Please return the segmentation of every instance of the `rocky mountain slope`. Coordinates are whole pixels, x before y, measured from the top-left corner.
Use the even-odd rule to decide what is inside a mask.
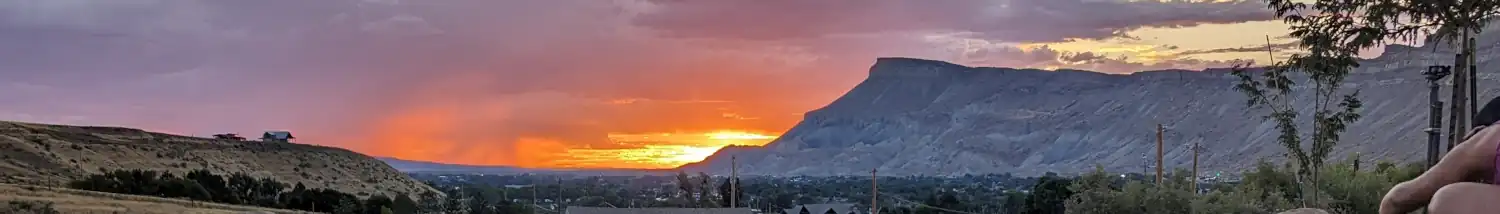
[[[289,184],[301,183],[310,188],[328,188],[360,196],[408,194],[415,199],[419,193],[437,191],[411,178],[376,159],[344,149],[301,144],[218,140],[148,132],[136,129],[111,127],[86,127],[36,124],[0,121],[0,183],[27,184],[49,186],[63,186],[67,182],[106,170],[135,169],[166,171],[181,175],[191,170],[207,169],[217,174],[246,173],[258,178],[268,177]]]
[[[832,103],[805,114],[805,119],[767,146],[726,148],[703,162],[682,166],[682,170],[727,173],[730,156],[738,156],[740,173],[775,175],[868,175],[873,168],[883,175],[953,175],[971,173],[1013,173],[1033,175],[1049,171],[1067,173],[1089,171],[1097,164],[1116,172],[1143,172],[1155,154],[1156,124],[1166,125],[1165,167],[1191,168],[1191,144],[1200,143],[1204,148],[1199,165],[1209,170],[1237,171],[1261,158],[1279,159],[1285,150],[1275,142],[1273,124],[1259,119],[1263,112],[1247,110],[1244,95],[1232,90],[1234,79],[1226,70],[1190,71],[1150,71],[1121,75],[1072,70],[1047,71],[1030,69],[974,68],[938,61],[904,58],[881,58],[871,67],[868,78]],[[1342,159],[1357,151],[1367,160],[1418,161],[1424,157],[1426,133],[1421,132],[1428,122],[1427,84],[1420,73],[1427,65],[1452,63],[1451,52],[1429,43],[1422,48],[1398,45],[1388,46],[1380,57],[1368,60],[1346,82],[1345,88],[1362,90],[1364,118],[1356,123],[1343,138],[1332,157]],[[1481,38],[1481,103],[1496,95],[1495,57],[1500,35],[1488,34]],[[1311,103],[1311,94],[1300,94],[1296,103]]]

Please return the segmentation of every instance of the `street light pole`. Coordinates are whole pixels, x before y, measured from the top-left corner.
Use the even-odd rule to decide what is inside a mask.
[[[1430,102],[1430,127],[1424,130],[1428,135],[1428,140],[1426,162],[1428,168],[1434,166],[1438,161],[1440,151],[1442,120],[1443,113],[1442,111],[1443,103],[1440,99],[1439,90],[1440,92],[1438,81],[1451,73],[1451,67],[1434,65],[1428,67],[1426,71],[1422,72],[1428,81]]]

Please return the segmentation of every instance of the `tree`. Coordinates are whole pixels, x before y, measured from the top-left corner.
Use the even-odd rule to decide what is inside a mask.
[[[1455,59],[1453,73],[1453,91],[1463,93],[1452,93],[1450,125],[1450,147],[1465,136],[1470,124],[1469,120],[1476,110],[1476,91],[1475,83],[1477,71],[1470,69],[1477,63],[1476,59],[1474,37],[1480,33],[1486,23],[1500,12],[1500,2],[1489,0],[1452,0],[1442,1],[1420,0],[1389,0],[1368,2],[1362,1],[1354,2],[1332,1],[1327,8],[1368,8],[1362,11],[1349,11],[1351,15],[1362,15],[1372,37],[1384,39],[1413,40],[1420,35],[1426,35],[1436,43],[1445,41],[1454,46],[1455,52],[1459,54]]]
[[[338,214],[359,214],[362,208],[359,201],[354,198],[343,198],[338,200],[337,206],[333,208],[333,213]]]
[[[203,186],[211,196],[213,201],[227,203],[239,203],[232,195],[232,191],[227,188],[229,186],[221,176],[216,175],[205,169],[192,170],[183,177],[198,183]]]
[[[682,198],[685,203],[687,203],[683,205],[690,207],[697,207],[692,205],[695,202],[700,200],[694,196],[696,183],[689,176],[689,175],[682,171],[679,171],[678,175],[676,176],[678,188],[682,191]]]
[[[372,196],[365,200],[365,203],[363,203],[363,208],[366,212],[379,211],[383,209],[388,209],[394,203],[388,196],[382,195],[377,194],[377,195]]]
[[[417,209],[419,213],[435,213],[444,211],[444,203],[450,200],[444,200],[444,198],[440,197],[435,193],[430,191],[419,194],[420,202]],[[455,196],[450,195],[447,199],[455,198]]]
[[[464,202],[466,195],[458,191],[454,191],[449,193],[440,207],[445,213],[469,213],[465,212],[467,208],[463,202]]]
[[[253,184],[251,197],[246,200],[253,200],[255,205],[267,207],[280,207],[278,198],[282,190],[285,189],[285,185],[271,178],[261,178]]]
[[[1247,95],[1247,107],[1271,111],[1263,119],[1274,121],[1278,134],[1277,140],[1288,152],[1288,156],[1297,165],[1296,172],[1298,182],[1303,195],[1314,195],[1319,171],[1347,126],[1360,118],[1358,111],[1362,104],[1358,97],[1359,91],[1346,92],[1343,88],[1344,80],[1353,69],[1359,65],[1357,55],[1360,50],[1380,44],[1387,35],[1384,29],[1354,13],[1370,10],[1381,10],[1390,8],[1373,7],[1361,1],[1320,0],[1314,6],[1313,11],[1305,11],[1307,4],[1285,0],[1269,0],[1269,5],[1281,19],[1292,26],[1290,35],[1299,39],[1298,47],[1307,52],[1293,55],[1284,62],[1276,62],[1256,74],[1242,66],[1236,66],[1232,73],[1238,78],[1235,89]],[[1299,129],[1299,113],[1293,101],[1299,98],[1294,90],[1299,83],[1292,77],[1307,78],[1302,84],[1310,84],[1313,108],[1311,121],[1312,129],[1310,142],[1304,143],[1303,134]],[[1316,204],[1315,197],[1302,197],[1304,206],[1309,202]]]
[[[1031,195],[1026,198],[1022,211],[1027,214],[1059,214],[1064,213],[1065,209],[1064,204],[1074,193],[1069,187],[1072,181],[1049,173],[1049,175],[1041,177],[1037,183],[1031,189]]]
[[[1027,199],[1027,195],[1023,193],[1016,191],[1006,191],[1004,194],[1004,200],[1001,205],[1004,212],[1002,213],[1011,213],[1009,214],[1021,213]]]
[[[720,184],[718,188],[718,194],[720,197],[718,202],[721,207],[728,207],[732,204],[729,202],[733,199],[738,199],[742,202],[744,199],[744,188],[732,188],[731,185],[733,183],[739,183],[738,178],[734,178],[733,182],[731,182],[730,178],[726,178],[725,181]],[[739,206],[744,206],[744,203],[735,203]]]
[[[225,140],[230,140],[243,141],[246,139],[245,138],[234,133],[227,133],[223,134],[215,134],[212,136],[216,139]]]
[[[406,194],[399,194],[394,200],[390,208],[394,213],[405,214],[411,214],[418,213],[418,206],[416,201]]]
[[[696,201],[697,207],[717,207],[717,200],[712,195],[713,191],[710,188],[714,186],[711,183],[711,177],[705,173],[699,171],[699,176],[697,180],[698,184],[694,186],[698,187],[698,201]]]

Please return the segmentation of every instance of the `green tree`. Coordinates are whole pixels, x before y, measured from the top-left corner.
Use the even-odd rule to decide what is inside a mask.
[[[697,184],[686,172],[680,171],[676,176],[678,189],[682,191],[681,194],[682,195],[681,199],[683,203],[682,206],[689,207],[698,207],[693,205],[700,200],[693,195],[697,192],[696,188]]]
[[[430,192],[424,192],[418,195],[419,201],[417,208],[417,213],[436,213],[444,211],[444,203],[448,201],[444,198],[439,196],[437,193],[429,191]],[[439,186],[433,185],[433,187],[440,189]],[[451,194],[448,198],[452,198]]]
[[[1462,140],[1471,125],[1469,120],[1476,111],[1476,72],[1469,69],[1477,63],[1474,37],[1480,34],[1486,24],[1500,12],[1500,1],[1486,0],[1447,0],[1443,1],[1419,0],[1349,1],[1333,1],[1323,0],[1315,4],[1317,9],[1332,10],[1334,15],[1352,15],[1364,18],[1355,24],[1363,24],[1358,36],[1383,40],[1410,41],[1423,34],[1436,42],[1448,42],[1459,55],[1455,58],[1453,70],[1453,91],[1462,93],[1453,93],[1450,102],[1450,146]],[[1296,7],[1293,3],[1281,2],[1281,7]]]
[[[1276,62],[1257,74],[1239,65],[1232,73],[1238,78],[1235,89],[1247,95],[1247,105],[1255,109],[1265,109],[1271,111],[1262,118],[1273,121],[1278,131],[1277,141],[1288,151],[1287,156],[1297,165],[1296,172],[1298,180],[1308,181],[1309,185],[1299,185],[1300,192],[1304,195],[1314,194],[1319,171],[1347,126],[1360,118],[1358,111],[1362,104],[1358,97],[1359,90],[1346,92],[1343,87],[1345,78],[1358,64],[1357,51],[1374,46],[1382,37],[1373,37],[1365,32],[1373,29],[1363,28],[1357,18],[1340,14],[1358,8],[1342,7],[1332,7],[1328,4],[1315,4],[1315,12],[1302,10],[1307,6],[1303,3],[1280,0],[1270,0],[1268,6],[1276,11],[1276,15],[1292,26],[1290,35],[1300,40],[1297,46],[1307,52],[1293,55],[1284,62]],[[1302,113],[1293,101],[1300,98],[1297,84],[1310,84],[1308,94],[1312,95],[1312,116],[1310,120],[1312,127],[1310,142],[1304,142],[1298,119]],[[1307,78],[1304,82],[1294,81],[1293,76]],[[1317,202],[1303,200],[1304,205]],[[1321,0],[1319,2],[1332,2],[1338,0]]]
[[[698,199],[695,203],[697,207],[718,207],[717,205],[718,199],[713,195],[714,191],[710,188],[714,187],[711,182],[713,178],[705,173],[699,172],[699,177],[695,180],[698,184],[694,186],[698,188]]]
[[[393,202],[390,198],[384,195],[377,195],[379,194],[367,198],[363,204],[363,209],[368,213],[375,212],[380,210],[384,208],[388,208],[392,206]]]
[[[391,209],[394,213],[403,214],[413,214],[418,213],[418,207],[417,202],[412,199],[406,194],[398,194],[398,197],[395,198],[391,205]]]
[[[467,206],[465,206],[464,202],[466,195],[461,192],[456,191],[449,193],[439,208],[440,207],[445,213],[465,213]]]
[[[737,177],[732,181],[727,177],[724,182],[721,183],[717,189],[719,197],[719,205],[722,207],[729,207],[731,204],[730,200],[738,199],[740,203],[736,203],[737,206],[743,207],[746,205],[743,204],[745,192],[742,186],[738,189],[732,188],[732,183],[739,183]]]
[[[338,214],[358,214],[362,212],[362,207],[358,199],[352,198],[343,198],[338,200],[337,205],[333,208],[333,213]]]
[[[1007,190],[1004,194],[1004,200],[1001,204],[1002,209],[1004,212],[1002,213],[1008,213],[1013,214],[1022,212],[1022,207],[1024,207],[1027,196],[1026,194],[1017,191],[1013,191]]]
[[[1022,213],[1029,214],[1059,214],[1064,213],[1065,209],[1064,203],[1075,193],[1069,187],[1072,181],[1066,178],[1062,178],[1058,176],[1049,174],[1040,178],[1036,184],[1031,189],[1030,196],[1026,198],[1025,204],[1022,209]]]

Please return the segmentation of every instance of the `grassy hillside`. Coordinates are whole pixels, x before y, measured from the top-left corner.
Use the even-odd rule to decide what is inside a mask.
[[[210,213],[308,213],[299,211],[199,202],[183,200],[88,191],[60,188],[24,185],[0,184],[0,204],[12,202],[41,203],[51,203],[54,210],[64,213],[143,213],[147,214]]]
[[[422,192],[437,191],[373,158],[344,149],[300,144],[221,140],[156,133],[131,128],[63,126],[0,121],[0,183],[24,184],[61,187],[67,182],[106,170],[135,169],[161,171],[182,174],[194,169],[207,169],[218,174],[245,173],[258,178],[270,178],[289,184],[301,183],[310,188],[327,188],[364,197],[374,194],[393,195],[405,193],[414,198]]]

